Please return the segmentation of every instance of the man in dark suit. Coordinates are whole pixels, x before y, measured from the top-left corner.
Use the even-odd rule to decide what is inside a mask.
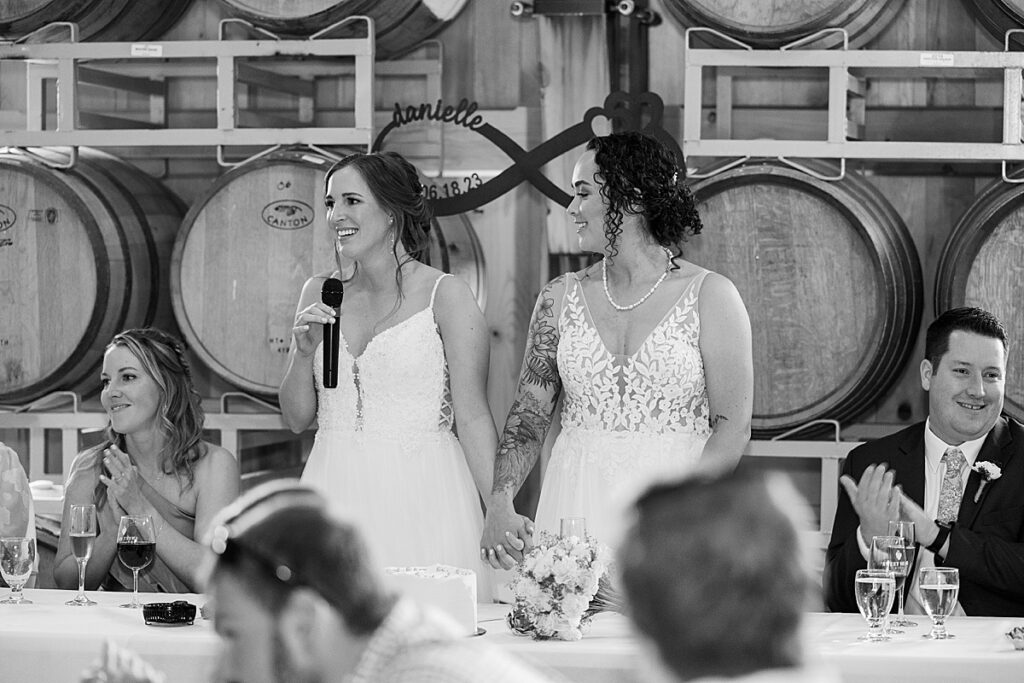
[[[924,360],[920,367],[922,386],[928,392],[929,414],[927,421],[858,447],[846,458],[841,479],[845,494],[841,493],[827,553],[824,581],[827,607],[834,611],[857,611],[853,582],[856,570],[864,568],[872,536],[887,534],[889,520],[902,519],[914,521],[919,545],[918,566],[943,566],[959,568],[960,581],[959,604],[966,615],[1024,616],[1024,426],[1002,414],[1007,340],[1005,329],[991,313],[975,308],[959,308],[945,312],[928,327]],[[919,602],[915,581],[906,581],[907,612],[918,612]]]

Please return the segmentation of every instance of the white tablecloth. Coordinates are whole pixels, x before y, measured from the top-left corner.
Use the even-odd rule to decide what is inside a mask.
[[[887,642],[871,643],[857,640],[867,629],[866,622],[857,614],[812,613],[805,616],[805,633],[808,658],[837,670],[845,683],[892,681],[900,683],[929,682],[971,683],[1024,682],[1024,651],[1016,651],[1003,634],[1015,625],[1024,626],[1024,619],[965,617],[949,619],[948,629],[957,638],[945,641],[932,641],[921,637],[929,631],[930,623],[925,615],[913,617],[919,625]],[[643,663],[637,641],[626,618],[616,614],[597,615],[590,632],[579,642],[539,641],[511,634],[501,618],[509,608],[501,605],[481,605],[479,611],[481,626],[488,631],[481,639],[515,653],[540,666],[557,670],[573,681],[636,681],[642,676]]]
[[[812,648],[822,660],[840,671],[844,681],[896,681],[904,683],[948,681],[954,683],[1024,682],[1024,651],[1016,651],[1004,634],[1013,626],[1024,625],[1024,619],[1010,619],[991,617],[958,617],[947,620],[947,630],[957,637],[951,640],[935,641],[921,637],[930,631],[930,621],[924,614],[911,617],[919,626],[904,628],[903,635],[893,635],[890,641],[876,643],[856,640],[867,630],[866,623],[858,614],[817,614],[808,615],[805,623]]]
[[[145,626],[141,610],[122,609],[117,606],[130,600],[130,593],[104,592],[88,592],[89,597],[100,604],[89,607],[71,607],[63,604],[76,595],[76,591],[34,589],[25,591],[33,605],[0,605],[0,680],[4,683],[76,683],[81,672],[99,659],[103,642],[108,639],[135,651],[156,668],[166,673],[168,683],[201,683],[208,680],[220,645],[211,622],[198,617],[192,626]],[[140,594],[142,602],[162,602],[182,599],[200,607],[206,600],[200,595]],[[5,597],[9,589],[3,588],[0,593]]]
[[[99,657],[104,640],[109,639],[131,649],[168,675],[168,683],[202,683],[208,680],[220,645],[211,622],[197,618],[193,626],[171,627],[145,626],[141,612],[116,607],[131,597],[124,593],[89,592],[99,605],[87,608],[69,607],[62,604],[75,595],[74,591],[26,590],[34,605],[18,606],[0,605],[0,682],[5,683],[75,683],[80,672]],[[929,630],[927,617],[917,616],[918,626],[886,643],[869,643],[856,640],[867,628],[859,614],[807,614],[805,623],[810,655],[837,669],[845,682],[939,682],[979,683],[1024,681],[1024,651],[1015,651],[1003,634],[1013,625],[1024,625],[1024,619],[965,617],[950,619],[948,629],[958,637],[948,641],[930,641],[920,637]],[[537,641],[510,633],[503,621],[509,606],[488,604],[479,606],[480,626],[488,632],[476,641],[494,645],[572,680],[589,683],[637,681],[644,666],[640,648],[627,619],[617,614],[599,614],[584,639],[577,642]],[[202,595],[144,595],[143,602],[185,599],[200,607],[206,601]]]

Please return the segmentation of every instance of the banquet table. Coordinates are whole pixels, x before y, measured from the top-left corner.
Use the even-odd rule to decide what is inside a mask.
[[[168,683],[203,683],[209,680],[220,645],[211,622],[197,617],[194,625],[177,627],[145,626],[140,611],[117,608],[131,596],[125,593],[89,592],[100,605],[85,608],[64,606],[64,602],[74,596],[74,591],[34,589],[25,592],[34,605],[0,605],[0,682],[74,683],[82,671],[99,658],[104,641],[109,640],[134,651],[166,675]],[[914,618],[920,624],[887,642],[871,643],[856,640],[867,628],[858,614],[809,613],[804,620],[809,656],[839,671],[844,682],[980,682],[1024,681],[1024,651],[1015,651],[1003,634],[1014,625],[1024,625],[1024,619],[964,617],[950,619],[948,629],[958,637],[948,641],[931,641],[920,637],[928,631],[928,619],[922,615]],[[599,683],[614,681],[626,683],[642,680],[643,652],[626,618],[617,614],[598,614],[583,640],[577,642],[539,641],[512,634],[503,623],[508,605],[484,604],[479,606],[479,625],[487,632],[473,641],[497,647],[572,681]],[[183,599],[199,606],[205,603],[204,595],[142,595],[143,602]]]
[[[961,617],[948,620],[948,630],[957,637],[943,642],[922,638],[930,629],[930,620],[923,615],[913,617],[919,626],[907,628],[887,642],[872,643],[857,640],[868,628],[860,614],[809,613],[805,616],[804,627],[808,658],[814,662],[837,670],[845,683],[891,681],[895,683],[938,682],[963,683],[1024,682],[1024,651],[1016,651],[1003,634],[1013,626],[1024,626],[1024,620],[989,617]],[[595,683],[607,681],[637,681],[643,679],[641,650],[626,618],[617,614],[599,614],[583,639],[577,642],[537,641],[512,634],[502,623],[508,607],[504,605],[481,605],[479,611],[480,626],[488,631],[481,639],[514,653],[543,668],[553,669],[572,681]]]
[[[77,683],[82,671],[100,659],[104,641],[110,640],[135,652],[167,676],[168,683],[202,683],[209,680],[220,645],[211,622],[197,617],[192,626],[145,626],[141,610],[123,609],[117,606],[130,600],[132,594],[121,592],[88,592],[88,596],[99,604],[89,607],[74,607],[63,604],[76,595],[77,591],[30,589],[24,592],[32,605],[0,605],[0,682],[5,683]],[[198,607],[206,602],[202,595],[141,594],[141,602],[161,602],[185,599]],[[8,589],[0,589],[5,597]]]

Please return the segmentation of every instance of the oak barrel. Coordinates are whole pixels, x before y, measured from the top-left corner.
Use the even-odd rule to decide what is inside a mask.
[[[181,17],[189,7],[192,0],[67,0],[5,0],[0,6],[0,39],[15,40],[54,22],[76,22],[79,27],[79,40],[116,41],[154,40],[166,33]],[[43,32],[32,39],[65,41],[69,38],[65,28]]]
[[[697,183],[693,188],[705,230],[683,247],[686,258],[730,278],[738,288],[752,320],[755,383],[752,430],[757,437],[772,436],[816,419],[851,420],[881,398],[897,378],[913,346],[922,314],[923,294],[921,267],[912,240],[899,214],[873,186],[850,171],[840,181],[824,181],[776,162],[748,162]],[[805,165],[825,176],[836,175],[837,168],[827,162],[803,161]]]
[[[304,281],[313,274],[334,269],[333,236],[327,226],[323,198],[325,172],[337,158],[308,149],[285,149],[243,164],[222,175],[210,189],[192,205],[177,236],[171,261],[171,300],[181,333],[200,360],[225,381],[248,392],[275,397],[284,374],[296,302]],[[465,278],[482,306],[485,297],[482,249],[469,220],[462,215],[436,219],[433,225],[429,255],[431,265]]]
[[[308,36],[352,16],[366,16],[374,19],[377,59],[387,59],[401,56],[434,35],[459,14],[469,0],[319,0],[218,0],[232,16],[244,19],[257,26],[283,36]],[[348,35],[344,28],[328,37],[344,37]]]
[[[1021,311],[1021,304],[1024,300],[1024,185],[1004,183],[1000,180],[988,186],[965,212],[945,243],[936,270],[934,302],[936,313],[958,306],[976,306],[992,312],[1006,327],[1010,342],[1005,383],[1004,412],[1019,420],[1024,420],[1024,360],[1020,347],[1024,340],[1024,316]]]
[[[101,151],[81,147],[78,162],[69,170],[57,170],[43,163],[68,160],[53,149],[32,149],[31,153],[9,150],[0,153],[0,404],[25,403],[55,390],[71,390],[86,395],[97,391],[103,350],[114,334],[125,328],[153,324],[166,327],[174,320],[169,303],[169,262],[175,234],[186,209],[166,187],[129,164]]]
[[[708,27],[755,47],[774,49],[828,28],[840,28],[847,31],[850,48],[863,46],[879,34],[904,6],[907,0],[775,0],[768,2],[737,2],[733,0],[663,0],[667,13],[685,27]],[[842,36],[837,32],[831,32],[807,45],[819,49],[827,49],[843,46]],[[719,38],[712,38],[711,42],[718,46],[734,45]],[[708,40],[709,34],[705,33],[701,36]]]
[[[988,32],[1002,44],[1007,30],[1024,28],[1024,0],[964,0],[965,5]],[[1016,34],[1013,38],[1017,43],[1024,42],[1024,35]]]

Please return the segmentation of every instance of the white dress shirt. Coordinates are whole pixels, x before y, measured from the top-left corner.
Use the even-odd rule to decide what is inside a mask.
[[[926,422],[924,434],[925,460],[924,499],[922,506],[926,516],[934,520],[937,516],[941,485],[946,472],[946,467],[942,460],[946,450],[951,447],[959,448],[966,461],[966,466],[961,473],[962,487],[966,489],[969,473],[975,462],[988,433],[976,439],[956,445],[946,443],[932,431],[929,418]],[[921,567],[935,567],[934,554],[921,544],[918,547],[919,558],[909,594],[905,606],[905,612],[912,614],[924,614],[918,584],[918,578]],[[862,529],[858,527],[857,540],[862,555],[867,561],[871,549],[863,536]],[[965,615],[958,602],[952,615],[957,616]]]

